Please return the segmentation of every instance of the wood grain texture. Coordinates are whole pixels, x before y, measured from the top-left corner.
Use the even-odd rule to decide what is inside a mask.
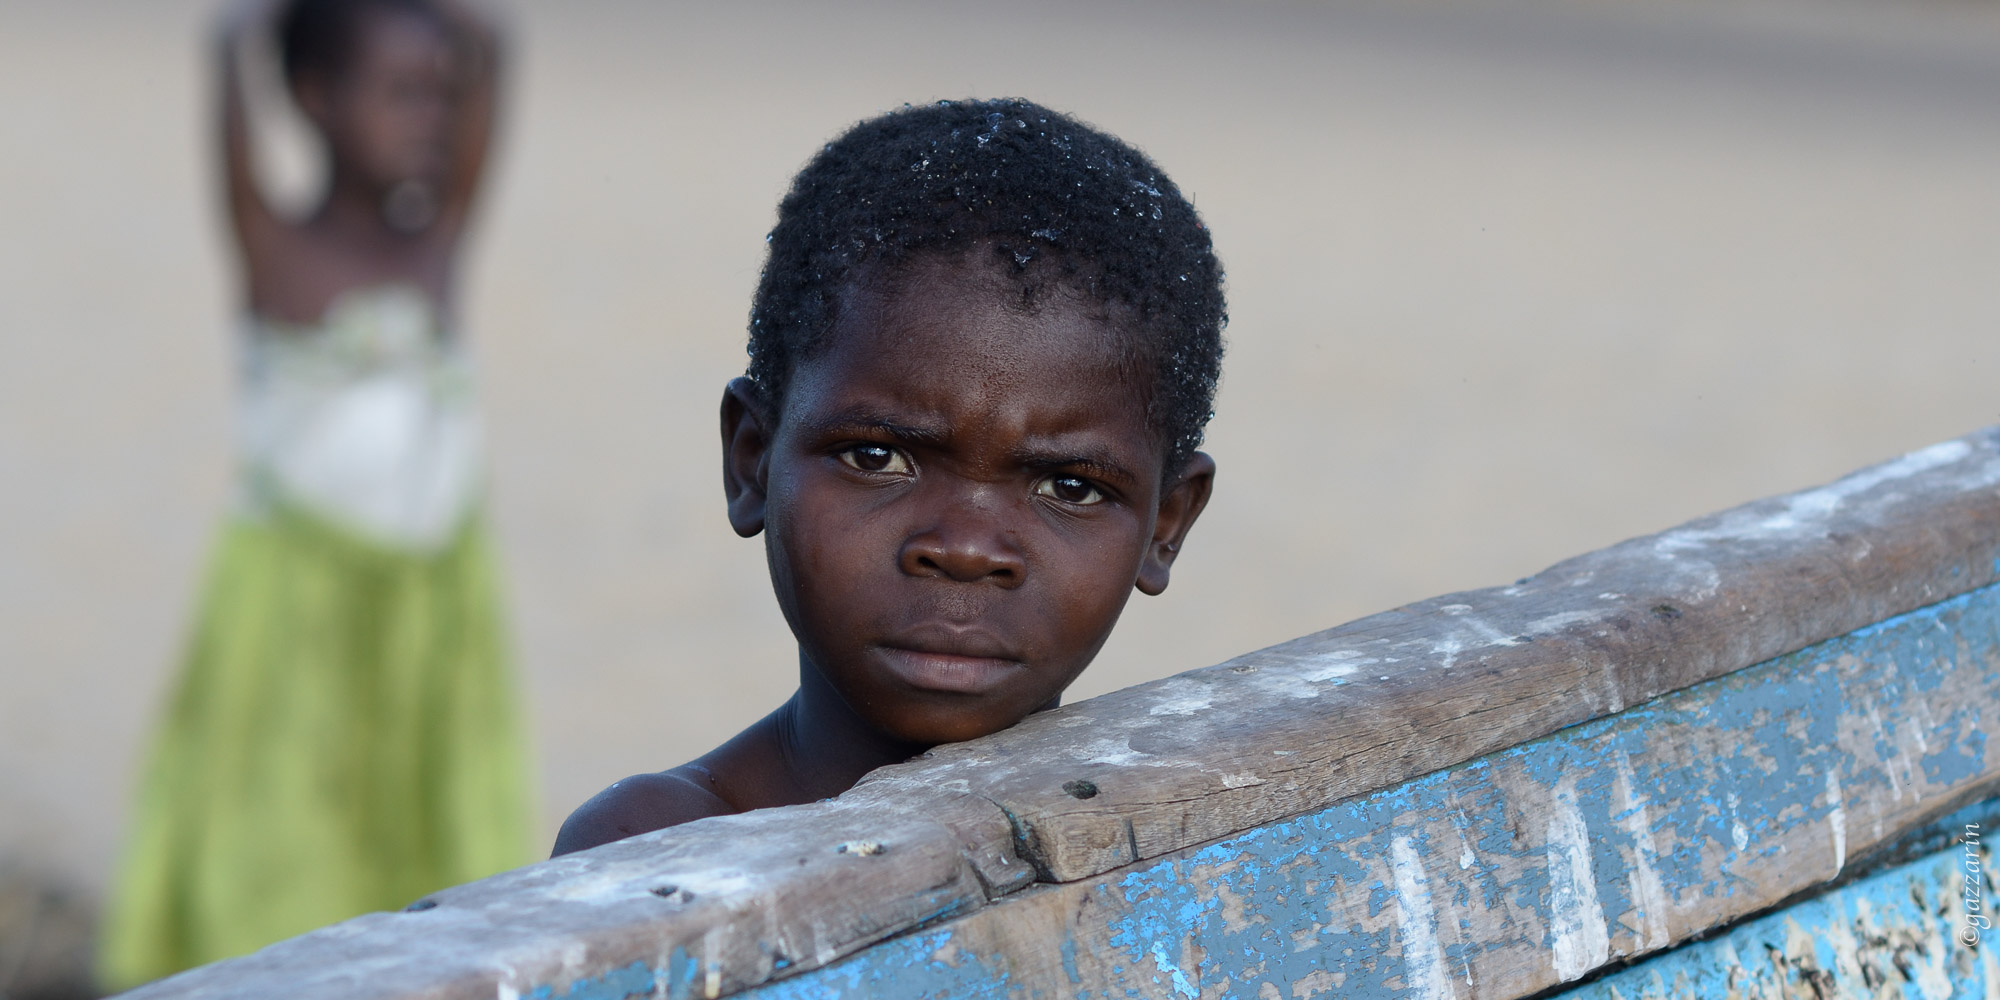
[[[985,904],[988,893],[1027,883],[1026,868],[1006,853],[1007,823],[988,803],[937,798],[925,816],[884,801],[822,803],[723,817],[642,835],[433,894],[414,912],[371,914],[271,946],[249,956],[207,966],[130,992],[132,998],[199,997],[380,998],[529,996],[542,984],[585,981],[634,966],[672,981],[681,995],[714,997],[797,969],[821,966],[878,940]],[[969,803],[988,813],[988,843],[967,843],[958,831],[982,826],[964,811]]]
[[[1550,733],[1613,713],[1634,742],[1655,724],[1643,702],[1987,585],[2000,576],[2000,427],[1914,453],[1822,488],[1753,504],[1569,561],[1516,585],[1438,598],[1156,682],[1038,715],[1011,730],[876,772],[834,802],[700,821],[447,890],[422,912],[370,915],[141,989],[138,997],[621,997],[631,993],[714,997],[823,967],[857,951],[898,955],[948,928],[1000,956],[1071,942],[1070,964],[1136,983],[1119,941],[1085,933],[1087,910],[1193,890],[1247,865],[1199,846],[1226,837],[1311,841],[1315,824],[1331,823],[1383,880],[1368,890],[1355,954],[1394,942],[1395,857],[1410,852],[1433,873],[1445,826],[1396,847],[1393,804],[1481,755],[1528,750]],[[1523,843],[1508,882],[1477,882],[1464,890],[1516,901],[1474,942],[1439,921],[1437,949],[1479,946],[1471,971],[1496,983],[1526,982],[1551,933],[1531,863],[1551,809],[1571,809],[1597,835],[1603,787],[1560,789],[1461,767],[1455,809],[1476,820],[1476,842]],[[1604,930],[1612,949],[1643,930],[1646,947],[1691,933],[1697,918],[1675,911],[1638,931]],[[1685,818],[1676,856],[1707,865],[1716,832]],[[1749,751],[1719,734],[1676,761],[1727,760]],[[1866,819],[1892,829],[1919,811],[1914,800]],[[1318,862],[1302,854],[1258,878],[1281,878]],[[1329,870],[1282,892],[1309,894],[1341,874]],[[1788,808],[1824,819],[1829,806],[1793,799]],[[1921,730],[1885,707],[1874,724]],[[1204,903],[1158,928],[1208,919]],[[837,851],[847,842],[885,845],[884,853]],[[1596,937],[1571,935],[1587,958],[1598,955]],[[1177,967],[1178,957],[1147,952],[1141,960]],[[1587,755],[1562,764],[1600,776]],[[982,964],[952,965],[984,984]],[[1921,698],[1908,711],[1941,711]]]
[[[2000,752],[1989,752],[1985,734],[2000,717],[2000,583],[1620,713],[1309,814],[1080,882],[1036,887],[958,919],[881,944],[840,964],[754,990],[760,1000],[821,996],[1145,998],[1306,997],[1519,999],[1823,889],[1866,852],[2000,787]],[[2000,802],[1986,801],[1979,815],[2000,816]]]

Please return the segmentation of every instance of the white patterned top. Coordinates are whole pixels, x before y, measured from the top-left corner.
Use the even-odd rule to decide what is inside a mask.
[[[478,498],[483,478],[482,433],[475,406],[471,367],[456,344],[445,336],[435,307],[424,292],[401,284],[354,290],[335,300],[318,326],[287,324],[253,317],[248,323],[240,426],[244,509],[254,517],[280,506],[302,511],[376,543],[419,551],[434,551],[451,541]]]

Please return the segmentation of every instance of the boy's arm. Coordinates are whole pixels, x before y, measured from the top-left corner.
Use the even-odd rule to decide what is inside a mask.
[[[551,856],[558,856],[710,816],[731,814],[738,811],[697,781],[675,770],[637,775],[617,782],[579,807],[562,825]]]

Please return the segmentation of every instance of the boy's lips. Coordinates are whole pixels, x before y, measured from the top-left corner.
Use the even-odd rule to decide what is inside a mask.
[[[1026,668],[1016,653],[991,634],[931,627],[889,639],[877,646],[891,671],[899,678],[913,687],[934,691],[975,694],[987,692],[1000,685],[1016,672]]]

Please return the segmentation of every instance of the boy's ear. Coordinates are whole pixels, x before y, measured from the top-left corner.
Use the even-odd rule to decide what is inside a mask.
[[[769,439],[761,406],[748,379],[740,376],[729,382],[722,397],[720,411],[724,487],[730,524],[740,536],[747,538],[757,535],[764,528]]]
[[[1179,478],[1162,495],[1153,535],[1139,569],[1136,585],[1141,592],[1150,595],[1158,595],[1167,589],[1171,567],[1190,528],[1206,506],[1211,494],[1216,467],[1212,457],[1197,451],[1185,465]]]

